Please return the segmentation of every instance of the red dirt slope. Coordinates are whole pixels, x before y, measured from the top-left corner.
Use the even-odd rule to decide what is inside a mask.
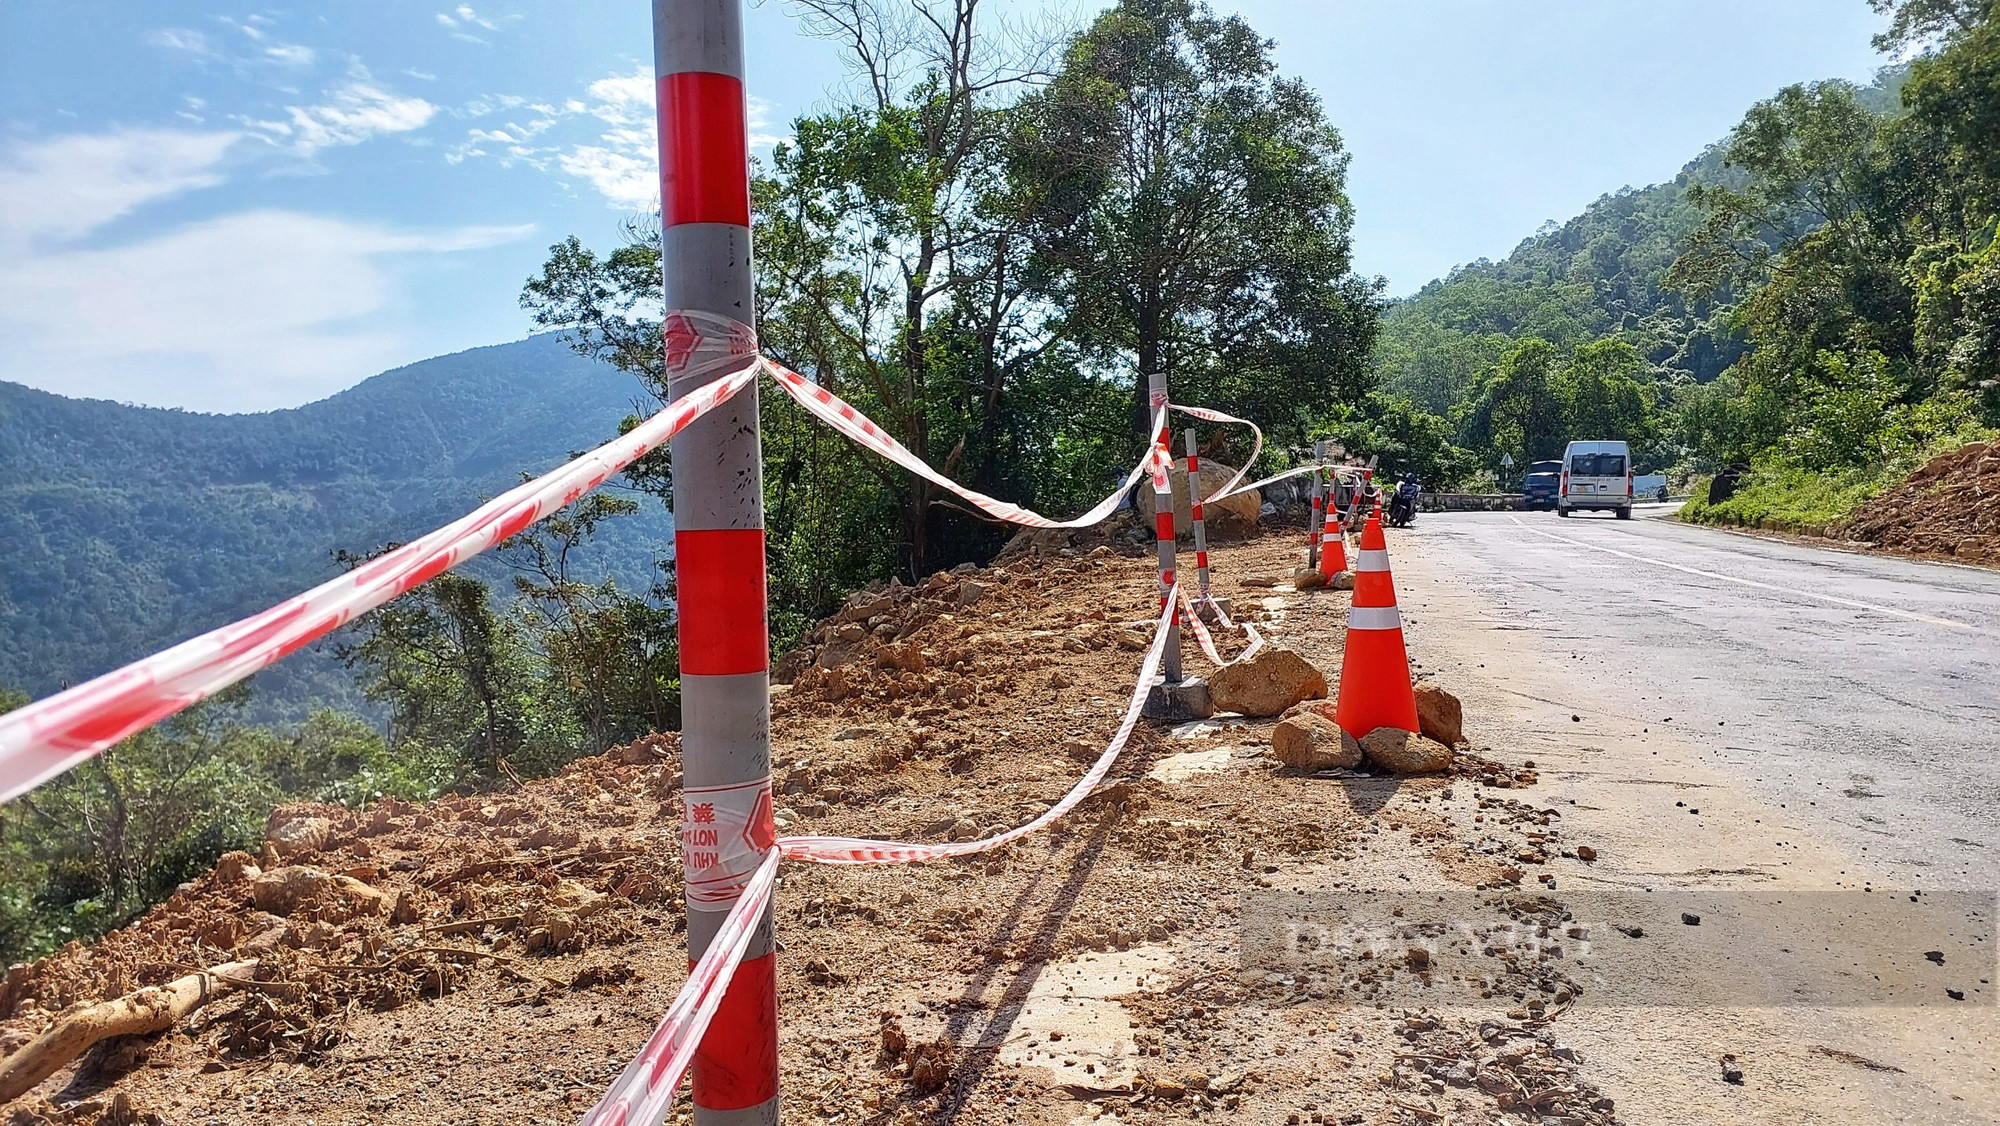
[[[2000,567],[2000,446],[1977,442],[1937,457],[1911,474],[1904,482],[1859,509],[1833,534],[1899,553]]]

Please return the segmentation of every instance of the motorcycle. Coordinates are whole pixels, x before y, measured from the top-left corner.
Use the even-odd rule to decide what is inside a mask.
[[[1406,528],[1416,520],[1418,498],[1420,494],[1420,486],[1413,480],[1405,480],[1399,484],[1390,501],[1387,512],[1387,521],[1391,527]]]

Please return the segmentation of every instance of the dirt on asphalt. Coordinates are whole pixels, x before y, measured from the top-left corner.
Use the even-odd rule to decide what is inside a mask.
[[[1574,970],[1576,951],[1608,937],[1583,930],[1558,892],[1596,856],[1539,797],[1534,764],[1504,750],[1468,746],[1447,776],[1400,778],[1347,770],[1302,777],[1270,759],[1272,721],[1222,717],[1170,729],[1144,725],[1102,789],[1052,829],[999,852],[965,860],[882,868],[786,867],[777,900],[784,1114],[786,1121],[877,1124],[1228,1121],[1271,1125],[1623,1121],[1564,1028],[1588,986]],[[506,792],[356,809],[287,807],[262,857],[234,854],[130,927],[9,972],[0,992],[0,1056],[19,1048],[65,1011],[233,959],[258,958],[256,974],[164,1034],[109,1042],[1,1111],[10,1124],[575,1122],[638,1049],[685,976],[685,921],[677,859],[678,738],[662,734]],[[780,666],[772,720],[780,829],[930,840],[974,838],[1028,820],[1062,794],[1107,742],[1130,695],[1157,597],[1143,531],[1105,544],[1045,536],[1009,552],[1004,564],[861,593]],[[1217,589],[1265,633],[1337,678],[1347,595],[1244,585],[1245,577],[1289,574],[1302,552],[1296,532],[1216,546]]]

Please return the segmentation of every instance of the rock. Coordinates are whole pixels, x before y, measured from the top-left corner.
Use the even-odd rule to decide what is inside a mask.
[[[1742,1085],[1744,1081],[1744,1073],[1736,1057],[1732,1054],[1724,1054],[1720,1059],[1723,1082],[1733,1085]]]
[[[1256,489],[1209,504],[1205,499],[1218,491],[1238,472],[1235,468],[1204,459],[1200,468],[1197,486],[1204,499],[1204,523],[1209,534],[1229,536],[1249,534],[1257,529],[1262,507],[1261,497]],[[1168,477],[1172,488],[1176,530],[1183,536],[1191,536],[1192,521],[1185,458],[1176,461]],[[1136,505],[1147,527],[1153,524],[1155,496],[1151,488],[1143,484],[1135,490]]]
[[[1419,683],[1415,689],[1420,734],[1449,746],[1455,746],[1465,741],[1462,729],[1462,706],[1458,698],[1433,684]]]
[[[252,903],[259,909],[277,915],[287,915],[304,901],[329,888],[357,913],[379,914],[387,904],[388,895],[352,877],[332,874],[309,866],[289,866],[261,874],[251,882]]]
[[[850,621],[841,624],[834,630],[834,640],[843,644],[851,645],[861,641],[869,635],[866,627],[859,623]]]
[[[244,880],[255,880],[261,873],[260,867],[248,853],[239,850],[226,853],[219,857],[215,865],[214,878],[218,884],[229,884]]]
[[[1575,851],[1578,859],[1587,863],[1594,862],[1597,858],[1597,853],[1595,849],[1589,846],[1578,846]]]
[[[1338,591],[1350,591],[1354,589],[1356,581],[1355,573],[1348,571],[1342,571],[1336,573],[1326,584],[1327,588]]]
[[[1689,926],[1699,926],[1701,923],[1701,916],[1694,913],[1685,912],[1680,916],[1683,924]]]
[[[1272,736],[1273,755],[1284,765],[1308,772],[1337,768],[1350,769],[1361,764],[1363,756],[1360,744],[1329,719],[1314,711],[1297,711],[1277,724]]]
[[[1290,584],[1290,576],[1280,575],[1254,575],[1240,579],[1241,584],[1249,587],[1272,588]]]
[[[1326,585],[1328,578],[1315,570],[1307,568],[1300,568],[1293,573],[1290,580],[1291,585],[1298,590],[1320,589]]]
[[[894,598],[886,594],[874,594],[864,591],[856,594],[836,616],[836,621],[843,623],[860,622],[891,611],[895,606]]]
[[[961,608],[972,606],[981,600],[987,592],[987,587],[983,584],[966,578],[959,585],[957,600],[957,605]]]
[[[1431,957],[1428,949],[1421,947],[1407,947],[1405,957],[1406,966],[1414,970],[1425,970],[1430,967]]]
[[[332,822],[326,817],[280,809],[273,812],[267,822],[265,842],[275,857],[282,860],[304,853],[315,852],[323,847],[332,829]]]
[[[873,727],[859,726],[842,729],[831,736],[833,741],[850,741],[870,737],[877,733],[877,729]]]
[[[1449,768],[1453,760],[1453,753],[1450,747],[1422,735],[1387,727],[1371,731],[1359,741],[1367,759],[1376,766],[1396,774],[1414,774],[1435,773]]]
[[[1327,695],[1327,678],[1297,653],[1278,644],[1266,647],[1250,658],[1220,669],[1208,679],[1210,702],[1214,712],[1232,712],[1253,717],[1277,716],[1304,699],[1324,699]]]

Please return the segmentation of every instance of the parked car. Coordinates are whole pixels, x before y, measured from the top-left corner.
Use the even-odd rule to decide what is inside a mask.
[[[1576,511],[1609,510],[1619,519],[1631,519],[1633,498],[1631,461],[1628,444],[1621,441],[1571,441],[1565,449],[1557,508],[1558,516],[1567,517]]]
[[[1560,489],[1560,469],[1543,471],[1531,471],[1526,476],[1523,487],[1523,505],[1528,510],[1552,510],[1557,508]]]

